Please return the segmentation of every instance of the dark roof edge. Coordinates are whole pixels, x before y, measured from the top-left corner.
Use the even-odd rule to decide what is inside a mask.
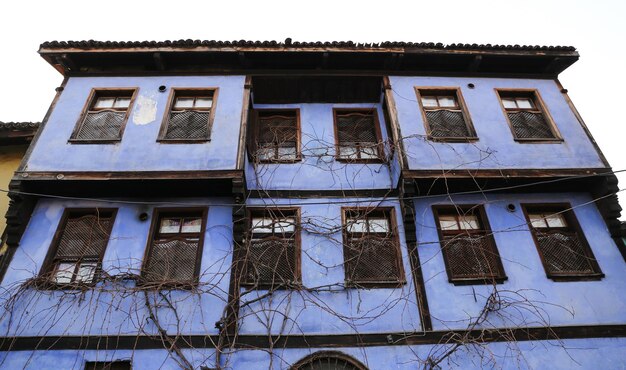
[[[501,51],[537,51],[560,52],[576,52],[576,48],[572,46],[511,45],[483,44],[470,44],[456,43],[448,44],[429,42],[406,42],[386,41],[378,43],[359,43],[351,41],[311,42],[292,41],[289,37],[284,42],[272,41],[252,41],[248,40],[230,41],[202,40],[176,40],[154,41],[97,41],[93,40],[75,41],[51,41],[43,42],[40,46],[40,53],[44,49],[80,49],[84,50],[95,49],[160,48],[183,48],[214,47],[218,48],[231,47],[239,47],[244,48],[253,47],[282,49],[289,48],[332,48],[362,50],[367,49],[385,49],[394,48],[417,49],[466,50]]]
[[[0,121],[0,130],[23,131],[35,130],[40,127],[41,122],[4,122]]]

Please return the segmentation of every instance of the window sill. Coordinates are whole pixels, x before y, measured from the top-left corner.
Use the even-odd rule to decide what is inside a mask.
[[[255,290],[299,290],[303,288],[302,282],[297,281],[295,282],[288,282],[280,284],[267,284],[259,283],[259,284],[243,282],[239,286],[250,291]]]
[[[364,159],[351,159],[347,158],[335,157],[335,161],[348,164],[382,164],[386,162],[382,159],[380,158]]]
[[[605,277],[605,273],[595,273],[591,274],[569,275],[552,275],[548,274],[547,277],[552,280],[556,282],[565,282],[588,281],[600,281]]]
[[[398,288],[407,284],[406,280],[397,280],[393,281],[345,281],[345,287],[355,289],[363,288],[367,289],[380,288]]]
[[[447,142],[458,143],[475,142],[479,141],[479,137],[437,137],[427,136],[427,139],[431,141],[438,142]]]
[[[528,139],[514,138],[514,142],[515,141],[521,144],[560,144],[564,142],[564,140],[559,138],[536,138]]]
[[[117,139],[98,139],[88,140],[70,139],[69,138],[68,143],[73,144],[115,144],[121,142],[121,138]]]
[[[35,288],[39,290],[58,291],[81,291],[92,290],[96,286],[96,282],[86,283],[82,283],[78,282],[63,284],[50,281],[44,278],[36,278],[33,282]]]
[[[157,139],[157,142],[163,144],[199,144],[206,143],[211,141],[210,138],[202,138],[198,139]]]
[[[491,277],[479,278],[457,279],[448,279],[449,283],[451,283],[456,286],[475,285],[486,285],[495,283],[498,284],[503,284],[509,278],[505,276],[503,277]]]
[[[302,157],[297,157],[299,158],[288,160],[258,160],[251,162],[254,164],[291,164],[298,163],[302,161]]]
[[[187,282],[179,281],[181,282],[166,281],[162,282],[156,281],[152,281],[140,280],[136,282],[136,287],[141,289],[148,290],[174,290],[189,291],[194,290],[198,287],[199,283],[198,281],[191,282]]]

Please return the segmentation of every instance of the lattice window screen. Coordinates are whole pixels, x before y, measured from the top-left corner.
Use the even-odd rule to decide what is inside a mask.
[[[109,239],[109,235],[112,224],[112,220],[110,216],[85,215],[78,217],[69,217],[60,236],[57,252],[55,258],[59,259],[80,258],[88,256],[98,258],[104,251]]]
[[[495,252],[495,248],[491,245],[491,241],[484,235],[475,234],[471,236],[460,235],[452,237],[445,237],[442,243],[442,249],[448,263],[450,276],[451,279],[473,279],[494,278],[502,275],[499,265],[499,257]]]
[[[555,137],[544,116],[541,112],[517,111],[519,112],[508,112],[508,116],[514,131],[517,138],[524,139],[538,139],[555,138]]]
[[[190,282],[194,280],[196,260],[199,244],[199,240],[187,240],[183,238],[172,238],[174,239],[159,241],[154,241],[152,245],[150,257],[144,269],[144,276],[147,281],[160,282]]]
[[[295,240],[275,238],[267,238],[251,241],[246,258],[246,264],[245,283],[250,284],[257,284],[261,286],[272,286],[290,283],[294,283],[296,279],[297,263]]]
[[[186,110],[184,111],[174,111],[170,112],[169,120],[167,126],[167,130],[165,134],[165,139],[178,140],[203,139],[209,139],[209,125],[210,111],[196,111]]]
[[[594,273],[592,261],[586,254],[582,243],[577,233],[559,230],[543,231],[536,230],[536,235],[538,246],[542,254],[547,269],[553,274],[563,274]]]
[[[440,110],[427,110],[426,113],[428,124],[430,128],[430,136],[435,137],[462,138],[471,136],[466,123],[462,111],[450,110],[438,109]]]
[[[397,247],[396,243],[392,238],[376,237],[371,236],[357,239],[349,239],[344,248],[344,253],[346,276],[351,282],[379,282],[398,281],[402,279],[397,259]]]
[[[75,139],[80,140],[116,140],[121,138],[121,128],[125,118],[126,111],[117,111],[101,110],[103,111],[92,112],[88,112],[85,116],[84,120],[79,130],[76,134]]]

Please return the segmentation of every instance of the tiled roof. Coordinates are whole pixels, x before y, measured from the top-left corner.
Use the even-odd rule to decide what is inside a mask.
[[[11,131],[22,131],[35,130],[40,126],[40,122],[4,122],[0,121],[0,130]]]
[[[248,47],[281,48],[289,47],[302,48],[347,48],[351,49],[402,48],[427,49],[458,50],[488,50],[519,51],[576,51],[575,47],[569,46],[509,45],[475,44],[465,44],[459,43],[449,44],[426,42],[402,42],[388,41],[377,43],[357,43],[352,41],[314,42],[305,42],[293,41],[288,37],[284,42],[272,41],[251,41],[247,40],[231,41],[199,40],[190,40],[142,41],[97,41],[93,40],[77,41],[50,41],[42,43],[39,47],[49,49],[57,49],[72,48],[85,49],[148,48],[173,47],[187,48],[202,47]]]

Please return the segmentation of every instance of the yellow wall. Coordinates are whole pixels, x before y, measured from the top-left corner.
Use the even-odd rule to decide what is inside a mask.
[[[0,189],[3,190],[0,194],[0,235],[4,232],[6,225],[5,215],[8,209],[9,199],[5,191],[8,190],[8,186],[14,172],[18,167],[29,145],[10,145],[8,146],[0,146]]]

